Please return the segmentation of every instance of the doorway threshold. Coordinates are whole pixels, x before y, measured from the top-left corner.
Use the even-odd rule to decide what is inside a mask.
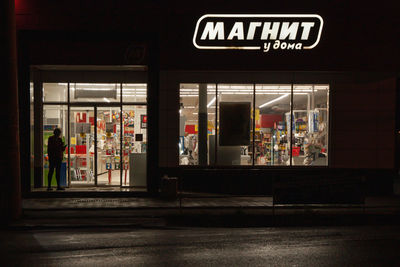
[[[26,198],[41,198],[64,197],[84,197],[82,198],[91,197],[143,197],[148,195],[146,187],[131,187],[109,186],[93,186],[87,187],[79,186],[77,187],[65,187],[65,190],[57,190],[54,187],[52,191],[47,191],[47,188],[32,188],[31,192],[27,193]]]

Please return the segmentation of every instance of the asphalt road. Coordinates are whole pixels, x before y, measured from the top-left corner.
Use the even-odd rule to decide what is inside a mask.
[[[0,232],[1,266],[8,266],[197,266],[400,266],[400,226],[396,225],[376,226],[307,227],[257,228],[202,228],[180,227],[144,228],[63,228],[43,230],[16,230]]]

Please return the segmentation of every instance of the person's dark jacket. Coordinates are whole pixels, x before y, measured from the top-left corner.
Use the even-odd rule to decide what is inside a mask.
[[[63,158],[63,153],[66,146],[64,146],[64,145],[61,138],[53,135],[48,138],[48,155],[50,160],[62,160]]]

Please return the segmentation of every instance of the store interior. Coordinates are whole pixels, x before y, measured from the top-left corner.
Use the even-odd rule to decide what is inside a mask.
[[[199,95],[202,90],[207,90],[207,165],[247,165],[270,166],[328,166],[329,106],[329,85],[325,84],[210,84],[203,85],[195,84],[180,84],[180,134],[179,145],[180,165],[198,165]],[[250,135],[249,145],[233,146],[221,146],[219,141],[220,109],[220,104],[225,102],[250,103],[252,108],[250,114]]]
[[[145,187],[144,178],[138,175],[143,172],[145,168],[138,157],[145,158],[147,142],[147,105],[143,105],[146,101],[146,84],[121,84],[104,84],[70,84],[70,100],[68,104],[68,83],[44,83],[43,88],[44,97],[43,112],[43,184],[47,186],[48,163],[47,148],[47,138],[53,134],[53,130],[57,127],[61,129],[63,142],[70,145],[65,151],[61,171],[61,182],[63,186],[82,187],[92,186]],[[57,185],[54,178],[51,185]]]

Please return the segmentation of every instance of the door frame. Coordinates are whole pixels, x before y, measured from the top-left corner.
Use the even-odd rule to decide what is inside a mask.
[[[43,186],[43,142],[39,142],[43,139],[43,105],[62,105],[67,106],[67,131],[68,147],[70,147],[70,117],[71,107],[93,107],[96,122],[97,120],[97,107],[120,107],[120,115],[122,118],[122,112],[123,106],[146,106],[146,113],[149,117],[149,101],[145,102],[123,102],[122,95],[122,85],[126,83],[146,83],[147,87],[147,98],[149,98],[149,87],[148,74],[145,66],[140,66],[136,69],[131,66],[127,66],[128,70],[120,71],[105,70],[99,71],[92,71],[78,70],[82,73],[81,77],[77,77],[76,70],[71,71],[48,69],[47,65],[43,70],[41,66],[31,66],[31,82],[33,82],[34,108],[34,130],[35,160],[40,161],[41,167],[39,171],[35,171],[34,175],[34,179],[38,181],[38,187],[35,181],[35,187],[39,188]],[[79,82],[96,83],[115,83],[120,85],[121,97],[118,102],[70,102],[70,84]],[[43,102],[43,83],[54,83],[57,82],[68,83],[67,102]],[[94,166],[95,187],[98,187],[97,174],[97,124],[94,129],[95,140],[96,144],[94,148],[95,149]],[[70,160],[70,156],[68,156],[67,172],[68,186],[71,187]],[[121,150],[123,135],[122,120],[120,120],[120,150],[122,154]],[[149,137],[149,131],[146,131],[146,138],[148,147],[150,142]],[[119,187],[124,187],[122,184],[122,172],[120,172],[120,180]],[[120,157],[120,166],[122,166],[122,157]],[[147,168],[149,168],[149,160],[147,160]],[[148,158],[149,147],[146,152]]]
[[[98,188],[98,161],[97,140],[97,115],[98,107],[117,107],[121,110],[119,111],[120,115],[120,118],[122,118],[122,106],[121,102],[117,103],[91,102],[85,104],[81,103],[76,104],[74,103],[69,103],[68,106],[68,143],[68,147],[70,147],[70,134],[71,136],[70,127],[71,110],[70,107],[78,107],[76,108],[85,107],[93,107],[94,116],[94,120],[96,123],[94,123],[94,160],[93,158],[94,164],[94,186]],[[70,154],[68,157],[68,186],[71,187],[71,175]],[[122,120],[120,120],[120,154],[122,151],[122,143],[123,137]],[[120,169],[120,182],[118,186],[122,188],[122,173]],[[120,157],[120,166],[122,166],[122,157]],[[108,185],[112,187],[114,185]]]

